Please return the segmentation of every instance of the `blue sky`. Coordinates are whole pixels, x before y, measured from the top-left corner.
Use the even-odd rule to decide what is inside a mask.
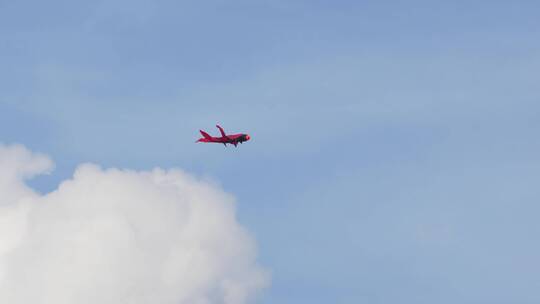
[[[57,167],[51,176],[38,177],[30,183],[42,192],[52,191],[80,162],[94,162],[104,166],[140,169],[178,167],[218,183],[238,199],[238,218],[258,240],[260,262],[272,271],[272,286],[258,299],[260,303],[540,303],[540,244],[538,240],[540,203],[540,147],[538,136],[540,129],[540,42],[539,5],[532,1],[174,1],[0,1],[0,142],[21,144],[52,156]],[[214,124],[220,123],[229,132],[249,131],[252,141],[237,148],[195,144],[198,128],[217,134]]]

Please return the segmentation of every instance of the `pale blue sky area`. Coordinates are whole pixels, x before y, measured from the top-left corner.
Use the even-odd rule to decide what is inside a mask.
[[[272,271],[272,283],[257,303],[309,304],[324,303],[453,303],[540,303],[540,144],[538,138],[540,131],[540,4],[534,1],[144,1],[0,1],[0,142],[21,144],[52,156],[58,167],[51,176],[40,177],[30,182],[41,191],[51,191],[82,162],[136,169],[180,167],[201,177],[213,179],[238,198],[238,218],[258,240],[260,262]],[[217,135],[216,122],[231,132],[249,132],[253,141],[238,147],[194,144],[200,128]]]

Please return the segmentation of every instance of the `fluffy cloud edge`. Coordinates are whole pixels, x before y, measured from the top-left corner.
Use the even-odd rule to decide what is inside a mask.
[[[53,169],[53,163],[46,155],[31,152],[22,145],[2,146],[0,148],[0,168],[5,169],[0,174],[0,302],[13,303],[115,303],[122,302],[139,304],[154,303],[212,303],[241,304],[250,302],[270,281],[269,271],[261,267],[256,260],[257,253],[255,241],[248,231],[236,221],[234,197],[212,184],[199,180],[180,169],[139,171],[112,168],[105,169],[93,164],[83,164],[77,168],[72,178],[62,182],[56,190],[46,194],[38,194],[25,184],[25,180]]]

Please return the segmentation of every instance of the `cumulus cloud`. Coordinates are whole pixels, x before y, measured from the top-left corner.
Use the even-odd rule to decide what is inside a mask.
[[[112,169],[105,170],[93,164],[80,165],[72,179],[62,182],[56,191],[43,195],[37,193],[24,184],[25,179],[50,170],[52,166],[51,160],[45,156],[32,153],[22,146],[0,146],[0,303],[21,304],[120,304],[169,304],[208,304],[213,303],[236,304],[247,303],[255,293],[268,283],[268,274],[256,263],[256,250],[254,241],[243,227],[236,221],[233,197],[214,186],[196,179],[182,171],[157,169],[147,172]]]

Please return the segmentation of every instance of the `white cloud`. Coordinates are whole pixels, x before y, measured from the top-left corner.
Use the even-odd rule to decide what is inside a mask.
[[[256,262],[256,251],[254,241],[235,219],[234,199],[213,185],[200,181],[179,170],[156,169],[150,172],[141,172],[113,169],[104,170],[92,164],[81,165],[76,171],[73,178],[62,183],[56,191],[45,195],[37,194],[24,184],[24,179],[49,170],[53,164],[47,157],[34,154],[21,146],[0,146],[0,303],[21,304],[61,304],[108,303],[151,304],[214,303],[237,304],[246,303],[259,290],[265,286],[268,280],[267,274]]]

